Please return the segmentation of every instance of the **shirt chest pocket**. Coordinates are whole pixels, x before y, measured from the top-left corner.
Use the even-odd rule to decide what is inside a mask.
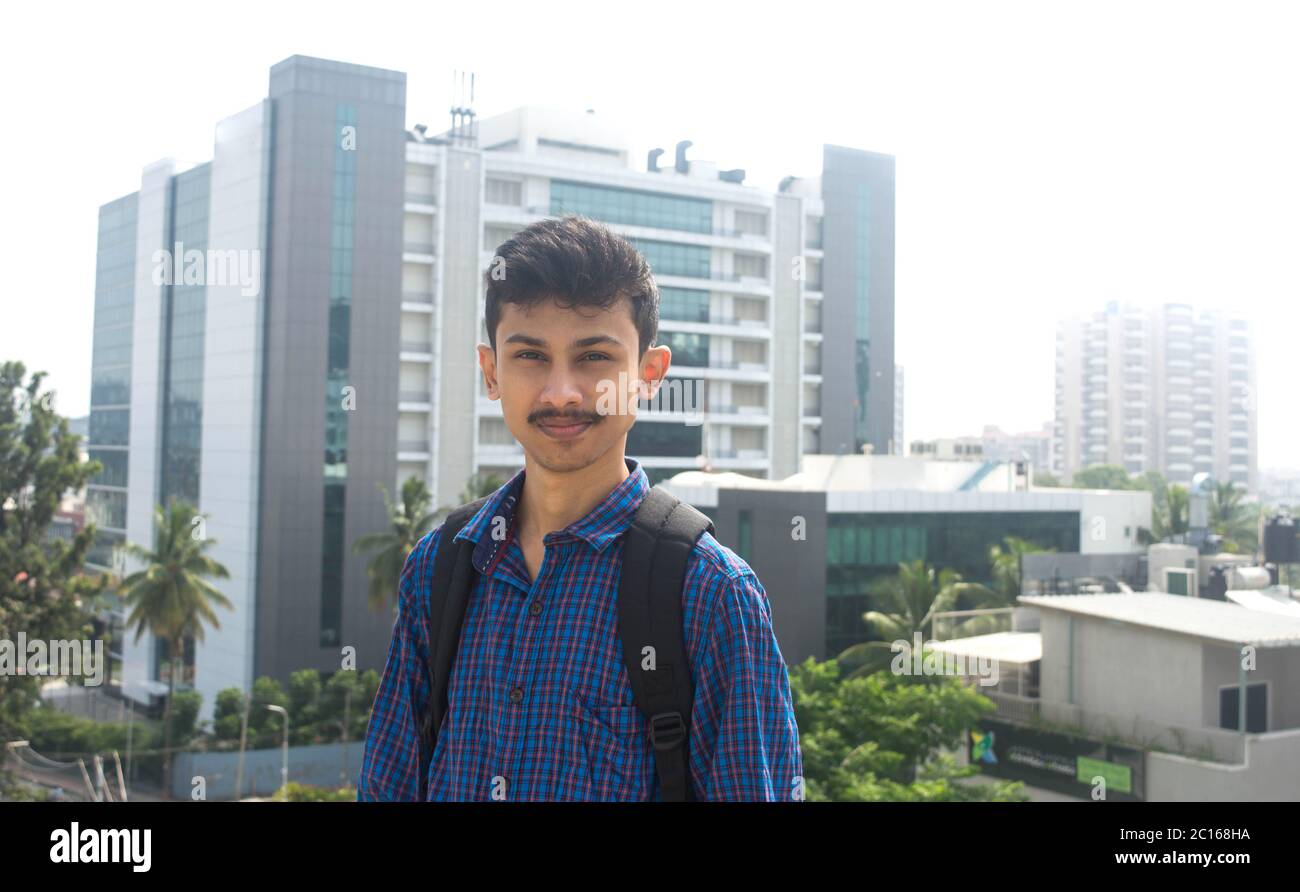
[[[644,716],[637,706],[612,706],[590,705],[575,696],[570,700],[575,714],[581,747],[580,754],[585,760],[589,783],[588,798],[600,801],[648,801],[651,797],[654,779],[654,766]]]

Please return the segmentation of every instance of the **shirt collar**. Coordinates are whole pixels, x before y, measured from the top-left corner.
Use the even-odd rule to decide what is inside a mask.
[[[559,531],[552,532],[545,537],[546,544],[557,543],[575,537],[586,542],[599,553],[621,535],[631,523],[642,500],[650,488],[647,476],[637,460],[624,457],[630,474],[585,516]],[[491,495],[452,541],[475,541],[474,564],[480,568],[490,565],[498,548],[510,539],[509,534],[499,541],[483,534],[494,524],[497,516],[502,517],[506,532],[513,531],[516,506],[521,495],[526,471],[522,468],[514,477]]]

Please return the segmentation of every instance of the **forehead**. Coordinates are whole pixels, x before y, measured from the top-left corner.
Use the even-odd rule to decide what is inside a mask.
[[[625,298],[621,298],[608,308],[572,305],[561,307],[556,300],[542,300],[530,306],[508,303],[502,306],[497,335],[502,340],[512,334],[519,333],[557,340],[567,338],[576,333],[589,334],[602,333],[635,344],[637,333],[631,312],[631,302]]]

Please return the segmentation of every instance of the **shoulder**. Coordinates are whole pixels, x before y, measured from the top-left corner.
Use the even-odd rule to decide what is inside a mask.
[[[405,559],[399,584],[399,597],[403,599],[415,598],[421,600],[427,597],[426,589],[432,577],[444,525],[440,523],[417,542]]]
[[[688,561],[683,594],[684,611],[702,625],[702,630],[724,626],[746,625],[754,620],[770,620],[770,608],[765,590],[754,571],[744,560],[706,531],[699,537]]]

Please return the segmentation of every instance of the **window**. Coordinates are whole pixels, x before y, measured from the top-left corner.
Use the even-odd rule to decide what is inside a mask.
[[[674,423],[661,423],[641,421],[633,424],[627,436],[626,454],[639,460],[641,456],[686,457],[694,457],[702,454],[701,427]]]
[[[695,366],[707,366],[709,362],[709,336],[702,334],[675,332],[660,332],[659,341],[660,345],[669,347],[672,352],[671,360],[674,365]]]
[[[1264,733],[1268,731],[1267,702],[1267,683],[1260,682],[1246,685],[1246,733]],[[1220,687],[1219,692],[1220,714],[1220,727],[1229,730],[1239,730],[1240,714],[1240,688],[1236,685]]]
[[[736,230],[741,233],[762,236],[767,236],[768,220],[766,212],[756,212],[736,210],[735,215]]]
[[[747,562],[751,559],[752,551],[752,511],[747,509],[738,512],[738,536],[737,555]]]
[[[489,225],[485,227],[484,244],[485,248],[493,251],[515,234],[519,230],[509,226]]]
[[[710,293],[706,291],[669,287],[660,287],[660,319],[695,322],[708,322],[710,311]]]
[[[484,446],[515,446],[517,442],[505,424],[504,419],[494,418],[480,418],[479,443]]]
[[[485,201],[490,204],[513,206],[517,207],[523,204],[522,182],[490,177],[485,180]]]
[[[806,238],[805,247],[811,249],[821,249],[823,241],[823,218],[810,216],[805,218],[805,226]]]
[[[752,254],[737,252],[734,257],[735,262],[734,267],[736,275],[742,277],[767,278],[767,259],[764,255]]]
[[[613,223],[710,234],[713,230],[713,206],[711,201],[683,196],[561,180],[552,180],[550,211],[554,215],[578,214]]]
[[[671,275],[704,278],[710,278],[710,249],[706,247],[633,238],[629,240],[637,250],[643,254],[649,264],[654,275]]]

